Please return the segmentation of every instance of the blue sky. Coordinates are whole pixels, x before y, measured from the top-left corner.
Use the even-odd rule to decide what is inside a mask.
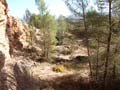
[[[33,13],[38,13],[38,12],[37,8],[35,4],[35,0],[7,0],[8,2],[9,7],[10,11],[10,13],[9,11],[10,15],[20,18],[22,18],[25,13],[25,10],[28,9]],[[48,9],[52,15],[54,15],[58,17],[60,15],[69,16],[71,14],[69,10],[66,6],[64,2],[62,1],[64,0],[45,0],[46,3],[48,7]]]

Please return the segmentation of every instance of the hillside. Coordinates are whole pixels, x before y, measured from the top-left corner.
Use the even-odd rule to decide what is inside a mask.
[[[107,2],[101,1],[96,1],[98,5],[97,7],[103,3],[108,7],[109,13],[101,10],[95,10],[95,8],[89,8],[89,6],[86,2],[77,0],[72,1],[70,0],[64,0],[67,7],[73,12],[73,16],[66,17],[61,15],[57,18],[50,13],[46,4],[44,0],[35,0],[36,5],[38,9],[39,13],[33,13],[26,9],[24,17],[21,21],[20,19],[10,15],[9,6],[6,0],[0,0],[0,90],[119,90],[120,88],[120,64],[119,60],[120,56],[120,34],[119,29],[120,21],[119,8],[117,9],[114,7],[119,7],[120,2],[117,0],[116,1],[108,0]]]

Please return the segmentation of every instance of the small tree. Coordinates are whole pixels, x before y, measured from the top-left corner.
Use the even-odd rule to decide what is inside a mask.
[[[57,21],[58,21],[58,25],[57,36],[56,36],[58,40],[58,43],[59,45],[63,44],[63,40],[65,35],[65,32],[67,28],[67,24],[66,20],[64,16],[60,16]]]
[[[52,51],[52,46],[55,45],[56,41],[55,39],[56,33],[56,22],[53,16],[51,16],[47,10],[47,7],[44,0],[35,0],[36,4],[38,7],[40,17],[39,17],[38,21],[39,23],[40,21],[40,25],[38,22],[39,25],[39,29],[42,31],[43,35],[43,39],[42,37],[43,41],[43,45],[42,43],[43,49],[42,47],[43,52],[43,56],[45,60],[49,60],[50,59],[51,49]]]

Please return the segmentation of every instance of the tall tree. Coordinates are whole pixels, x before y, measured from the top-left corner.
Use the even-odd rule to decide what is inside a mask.
[[[35,14],[33,13],[30,18],[28,23],[31,27],[33,25],[35,27],[40,29],[42,26],[43,28],[42,23],[42,19],[41,21],[42,17],[42,16],[38,14]]]
[[[53,16],[50,15],[47,9],[47,7],[44,0],[35,0],[35,2],[38,8],[39,12],[39,15],[41,16],[35,17],[39,19],[36,19],[37,21],[38,26],[36,25],[42,32],[43,34],[43,39],[42,37],[43,43],[42,45],[43,49],[42,47],[43,52],[43,56],[45,60],[49,60],[50,58],[51,51],[52,49],[52,45],[55,44],[56,40],[55,41],[56,31],[56,22]]]
[[[100,39],[101,31],[100,30],[100,26],[98,29],[98,25],[99,27],[102,22],[100,21],[102,16],[98,15],[100,14],[96,12],[98,11],[95,11],[92,7],[92,9],[88,11],[86,17],[87,15],[87,23],[89,27],[90,31],[91,35],[92,33],[91,37],[95,38],[93,40],[97,41],[97,46],[96,44],[97,48],[96,47],[97,52],[96,65],[96,81],[98,76],[99,70],[98,71],[99,62],[99,53],[100,41],[99,43]],[[94,43],[95,43],[95,42],[94,41]]]
[[[75,15],[80,18],[82,18],[83,22],[84,29],[86,33],[86,41],[87,51],[89,64],[90,74],[91,77],[92,75],[92,66],[91,62],[89,58],[90,54],[89,44],[88,35],[88,29],[86,21],[86,11],[88,4],[88,0],[64,0],[66,4],[73,13]]]
[[[47,12],[47,7],[45,3],[45,0],[35,0],[35,2],[38,8],[40,16],[41,15],[43,15],[47,13],[48,11]]]
[[[112,30],[112,18],[111,14],[112,16],[111,10],[112,12],[112,0],[108,0],[108,4],[109,12],[108,18],[109,16],[109,23],[108,21],[109,25],[109,32],[107,40],[107,50],[106,54],[105,65],[104,76],[103,80],[104,78],[104,90],[106,87],[106,80],[108,72],[108,65],[109,61],[110,49],[111,42]]]

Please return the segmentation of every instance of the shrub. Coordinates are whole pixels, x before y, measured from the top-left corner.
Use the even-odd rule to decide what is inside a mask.
[[[65,69],[64,65],[57,65],[53,67],[53,71],[58,72],[64,72],[65,70]]]

